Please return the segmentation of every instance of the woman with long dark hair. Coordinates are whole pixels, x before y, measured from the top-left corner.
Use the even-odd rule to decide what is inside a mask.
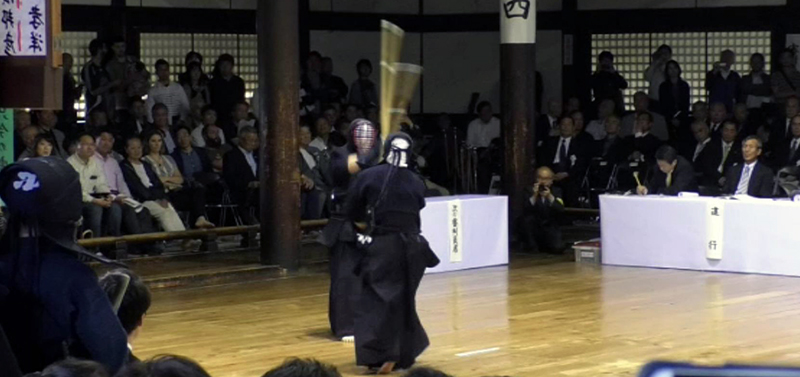
[[[149,162],[167,192],[169,200],[179,211],[188,211],[190,215],[189,224],[196,228],[212,228],[216,226],[205,218],[205,189],[201,184],[186,182],[181,174],[177,164],[171,156],[163,153],[163,137],[160,132],[156,131],[147,134],[144,139],[146,154],[142,160]]]
[[[665,66],[664,76],[666,80],[659,86],[659,96],[661,103],[661,107],[660,112],[668,121],[685,119],[689,115],[690,97],[690,87],[688,83],[681,78],[682,70],[678,62],[674,60],[670,60]]]

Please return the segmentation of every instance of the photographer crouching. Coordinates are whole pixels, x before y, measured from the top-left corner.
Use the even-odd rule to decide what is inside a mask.
[[[562,238],[559,222],[564,209],[561,191],[559,187],[553,187],[554,173],[549,167],[541,167],[536,171],[537,177],[530,196],[525,202],[524,214],[518,223],[518,233],[522,244],[525,250],[536,252],[540,251],[548,253],[561,254],[565,247]]]

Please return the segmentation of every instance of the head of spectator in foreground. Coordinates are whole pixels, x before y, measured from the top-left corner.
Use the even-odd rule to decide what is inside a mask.
[[[598,71],[613,71],[614,54],[609,51],[602,51],[598,56]]]
[[[185,357],[174,355],[161,355],[140,363],[129,364],[118,373],[115,377],[210,377],[210,375],[195,361]]]
[[[235,103],[233,107],[231,112],[232,118],[235,123],[244,120],[248,120],[250,105],[245,101],[240,101]]]
[[[765,65],[765,58],[763,54],[759,53],[755,53],[751,55],[750,61],[751,73],[759,73],[764,71]]]
[[[323,112],[323,116],[328,120],[329,125],[334,125],[339,118],[339,111],[334,105],[328,104],[330,105],[326,106]]]
[[[749,116],[749,111],[745,103],[737,103],[734,107],[734,115],[733,120],[741,126],[745,124],[748,120]]]
[[[615,137],[619,135],[620,130],[621,126],[621,120],[617,115],[613,114],[606,118],[605,125],[605,130],[608,137]]]
[[[145,133],[143,138],[144,146],[144,151],[145,155],[154,155],[165,154],[164,142],[164,138],[162,133],[157,130]]]
[[[259,145],[259,141],[258,134],[255,128],[250,126],[244,126],[239,130],[238,137],[239,146],[243,149],[248,152],[252,152],[258,149]]]
[[[299,130],[298,139],[299,145],[301,149],[307,149],[312,140],[312,135],[310,127],[307,125],[302,125]],[[323,117],[319,119],[324,119]]]
[[[199,53],[195,51],[191,51],[186,54],[184,62],[185,62],[185,66],[188,67],[190,63],[198,63],[202,65],[203,61],[203,56]]]
[[[26,147],[28,149],[32,151],[36,147],[35,141],[37,137],[40,133],[38,128],[30,126],[25,128],[21,130],[21,135],[23,143]]]
[[[53,110],[40,110],[36,113],[37,117],[37,124],[43,129],[47,131],[54,129],[58,123],[58,119]]]
[[[215,109],[210,105],[206,105],[201,110],[203,126],[209,126],[216,125],[217,121],[217,114]]]
[[[732,69],[736,62],[736,57],[735,53],[731,50],[729,49],[725,49],[727,50],[723,50],[720,54],[720,62],[724,63],[724,69],[728,70]]]
[[[703,143],[710,138],[710,131],[708,125],[704,122],[700,121],[696,121],[691,125],[691,129],[696,141],[699,143]]]
[[[97,144],[96,150],[100,155],[105,156],[109,155],[113,150],[115,142],[115,138],[112,132],[107,129],[103,129],[99,131],[96,142]]]
[[[43,157],[52,156],[56,141],[49,135],[41,134],[35,137],[34,144],[34,157]]]
[[[762,153],[763,144],[761,139],[757,136],[749,136],[742,142],[742,149],[743,159],[746,164],[752,163],[758,160]]]
[[[96,141],[94,135],[87,133],[83,133],[78,138],[78,147],[76,151],[76,155],[85,162],[87,162],[95,155],[96,151]]]
[[[657,150],[655,156],[659,168],[663,173],[668,174],[673,172],[677,164],[678,158],[678,154],[675,149],[668,145],[664,145]]]
[[[780,52],[778,61],[779,65],[778,69],[781,70],[787,71],[795,69],[796,62],[796,58],[795,51],[790,48],[785,48]]]
[[[130,279],[118,310],[117,315],[122,326],[128,335],[128,342],[131,343],[140,333],[145,316],[151,305],[151,294],[148,288],[141,278],[130,270],[124,269],[117,269],[109,272],[102,276],[99,281],[100,286],[108,296],[112,304],[121,290],[127,275]]]
[[[145,104],[145,101],[139,97],[134,97],[130,103],[130,109],[135,119],[141,121],[146,121],[147,111]]]
[[[263,375],[263,377],[341,377],[341,375],[334,366],[322,363],[316,360],[310,359],[298,359],[289,359],[277,367],[270,370]]]
[[[128,162],[129,161],[136,164],[141,163],[141,159],[143,156],[143,145],[142,140],[139,136],[134,136],[127,139],[126,142],[125,151]]]
[[[213,149],[222,147],[222,130],[218,127],[214,125],[210,125],[203,128],[202,132],[203,138],[206,144],[206,148],[213,148]]]
[[[187,125],[182,125],[177,128],[175,133],[176,141],[179,148],[183,151],[187,153],[191,153],[192,149],[192,141],[191,130]]]
[[[681,77],[682,73],[682,69],[680,65],[677,61],[673,60],[669,60],[665,66],[665,77],[672,81],[678,81]]]
[[[316,120],[315,125],[316,134],[320,137],[326,141],[332,130],[332,125],[327,117],[320,117]]]
[[[66,359],[50,365],[38,376],[41,377],[110,377],[104,366],[94,361],[86,360],[82,360],[71,358]]]
[[[786,118],[791,118],[800,113],[800,98],[794,95],[787,97],[785,108]]]
[[[536,170],[536,183],[542,186],[549,188],[553,185],[555,173],[547,166],[543,166]]]

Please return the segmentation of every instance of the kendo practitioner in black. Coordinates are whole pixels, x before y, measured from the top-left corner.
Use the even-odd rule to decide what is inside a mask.
[[[76,243],[76,234],[81,222],[82,204],[79,176],[65,160],[55,157],[41,157],[27,160],[7,166],[0,173],[0,196],[7,206],[9,218],[6,231],[0,240],[0,289],[5,297],[0,300],[0,326],[4,331],[22,374],[41,371],[50,364],[71,357],[93,360],[105,366],[112,375],[124,364],[128,353],[126,334],[115,314],[107,296],[99,286],[97,278],[92,270],[78,258],[91,258],[109,264],[114,263],[86,251]]]
[[[424,195],[426,187],[421,177],[408,167],[412,160],[412,139],[405,133],[396,133],[388,138],[384,146],[385,163],[362,171],[355,179],[350,191],[347,205],[349,218],[354,221],[366,217],[367,225],[364,234],[359,234],[359,250],[362,256],[358,269],[361,285],[356,311],[355,329],[356,359],[358,365],[366,366],[380,374],[390,373],[395,367],[406,369],[413,365],[417,356],[427,348],[429,341],[416,312],[415,296],[426,268],[435,266],[440,262],[421,233],[420,212],[425,205]]]
[[[329,297],[329,318],[332,332],[336,338],[352,343],[355,300],[358,296],[359,283],[355,271],[359,256],[356,246],[356,234],[352,222],[347,220],[344,207],[352,178],[362,170],[376,164],[380,156],[380,144],[377,128],[367,119],[356,119],[351,123],[347,137],[348,141],[346,145],[334,148],[331,155],[331,172],[333,184],[330,219],[322,234],[322,243],[330,248],[330,265],[331,283]]]

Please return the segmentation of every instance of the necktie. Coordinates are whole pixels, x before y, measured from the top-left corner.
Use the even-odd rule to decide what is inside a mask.
[[[562,168],[562,169],[569,166],[569,162],[567,156],[567,150],[566,139],[561,139],[561,142],[559,156],[559,164]]]
[[[792,144],[790,158],[795,154],[798,148],[798,143],[800,143],[800,139],[794,139],[792,142]]]
[[[668,189],[671,185],[672,183],[672,172],[671,172],[667,174],[666,181],[666,186]]]
[[[748,194],[749,181],[751,174],[751,170],[750,166],[745,166],[745,167],[735,193],[737,195],[744,194]]]
[[[723,169],[731,148],[731,145],[724,143],[723,144],[723,154],[721,162],[719,168],[718,166],[718,170],[721,174],[722,173],[724,169]]]

